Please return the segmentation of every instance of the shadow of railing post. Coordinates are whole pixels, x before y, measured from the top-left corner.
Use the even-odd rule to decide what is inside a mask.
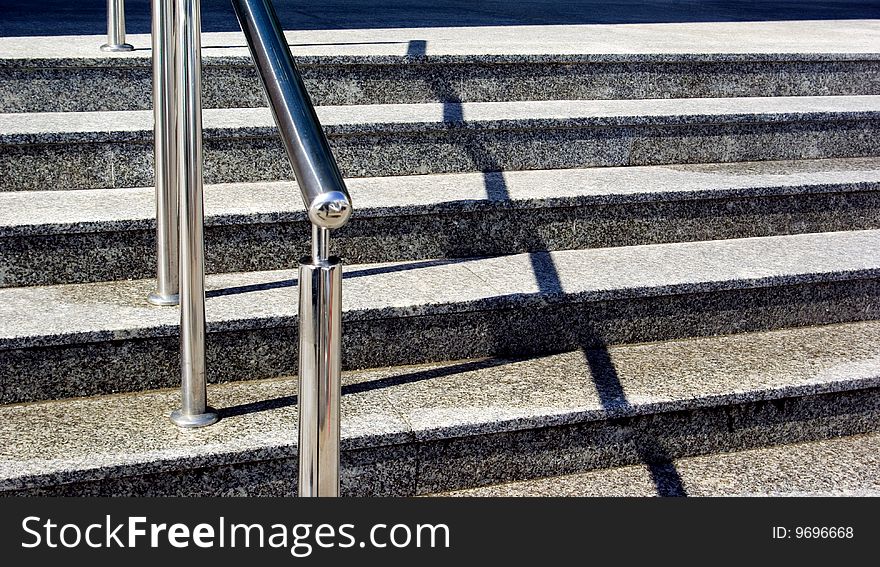
[[[653,435],[646,433],[634,433],[632,440],[639,459],[647,466],[659,496],[686,496],[686,490],[674,463],[660,442]],[[610,356],[607,346],[603,343],[598,346],[593,345],[582,349],[584,353],[603,408],[609,413],[630,407]],[[488,201],[509,201],[511,197],[502,166],[491,152],[473,136],[467,136],[462,141],[462,147],[473,163],[483,174],[486,193]],[[560,275],[545,238],[537,234],[530,238],[527,245],[529,257],[539,294],[546,295],[562,295],[564,291]],[[464,123],[464,111],[460,93],[441,75],[432,76],[431,85],[435,96],[443,105],[443,119],[446,124]],[[412,40],[407,53],[412,57],[424,57],[426,53],[426,41]]]
[[[631,439],[639,460],[647,467],[659,496],[670,497],[688,496],[683,481],[672,459],[661,442],[652,433],[635,431]],[[583,347],[583,352],[601,404],[609,416],[632,408],[627,398],[615,366],[606,345],[602,344],[597,346]]]

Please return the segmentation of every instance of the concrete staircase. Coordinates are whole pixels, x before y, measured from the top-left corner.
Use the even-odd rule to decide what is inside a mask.
[[[352,194],[356,213],[332,244],[346,262],[344,291],[343,492],[348,495],[496,494],[703,494],[872,493],[880,491],[876,452],[880,410],[880,58],[880,23],[855,19],[849,22],[591,26],[296,32],[289,36]],[[97,51],[98,37],[0,39],[0,329],[0,495],[286,495],[296,490],[296,263],[306,252],[309,225],[240,36],[209,32],[205,37],[205,152],[209,400],[223,418],[211,428],[180,432],[166,417],[178,402],[177,309],[147,305],[155,254],[149,50],[107,55]],[[142,48],[149,38],[133,35],[130,42]]]

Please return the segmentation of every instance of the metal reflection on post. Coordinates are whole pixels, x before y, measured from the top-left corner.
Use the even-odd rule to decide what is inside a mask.
[[[124,0],[108,0],[107,13],[107,43],[100,47],[101,50],[107,52],[120,52],[131,51],[135,48],[126,42]]]
[[[171,414],[172,421],[180,427],[197,427],[209,425],[217,421],[219,415],[207,406],[205,352],[204,233],[202,158],[201,57],[199,0],[176,0],[176,48],[175,52],[177,84],[177,153],[179,192],[180,335],[180,358],[182,389],[182,407]]]
[[[337,496],[339,492],[339,459],[341,344],[341,294],[342,272],[340,259],[329,256],[329,230],[344,226],[352,213],[351,201],[343,179],[309,97],[302,78],[295,65],[282,29],[270,0],[231,0],[259,74],[312,225],[312,255],[302,260],[300,267],[299,328],[299,496]]]
[[[299,495],[308,497],[323,496],[339,496],[340,399],[341,395],[341,300],[342,264],[338,258],[328,257],[329,229],[314,226],[313,231],[313,256],[302,259],[299,269],[299,439]]]
[[[152,0],[153,98],[154,122],[154,170],[156,205],[156,287],[147,300],[152,304],[162,306],[179,304],[178,223],[178,168],[176,147],[177,107],[177,76],[175,68],[176,29],[175,0]]]

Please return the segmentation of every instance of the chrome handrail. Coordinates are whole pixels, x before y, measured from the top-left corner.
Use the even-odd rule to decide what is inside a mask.
[[[107,43],[100,47],[101,51],[114,52],[132,51],[134,47],[126,42],[124,0],[108,0],[107,19],[108,28],[107,35]]]
[[[296,67],[271,0],[231,0],[263,85],[312,225],[312,254],[299,262],[299,496],[337,496],[339,492],[339,445],[341,377],[341,260],[329,255],[329,230],[345,225],[353,208],[345,184],[302,79]]]
[[[311,221],[314,225],[324,228],[338,228],[346,223],[351,212],[351,202],[341,174],[323,131],[300,74],[295,65],[271,0],[231,0],[260,77]]]

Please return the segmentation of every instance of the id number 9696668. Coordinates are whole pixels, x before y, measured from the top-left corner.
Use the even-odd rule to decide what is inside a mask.
[[[854,528],[850,526],[801,526],[793,527],[775,526],[772,530],[772,539],[854,539]]]

